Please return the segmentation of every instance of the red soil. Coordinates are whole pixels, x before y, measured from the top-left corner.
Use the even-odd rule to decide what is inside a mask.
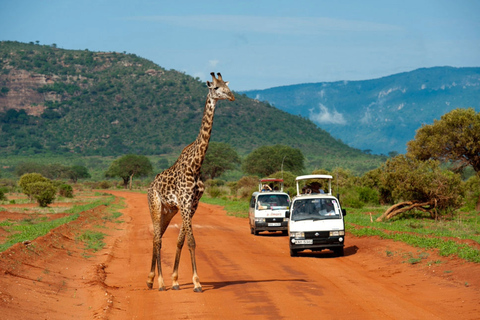
[[[345,257],[335,258],[328,251],[317,254],[306,253],[296,258],[289,257],[288,238],[279,234],[250,235],[247,220],[229,216],[219,207],[201,203],[193,221],[197,247],[197,266],[204,293],[194,293],[189,254],[185,244],[180,266],[181,291],[170,290],[172,270],[180,217],[176,216],[164,236],[162,252],[162,265],[168,291],[148,290],[146,284],[151,261],[152,239],[152,228],[145,194],[111,191],[115,195],[125,198],[127,208],[122,210],[124,223],[100,222],[94,218],[102,215],[103,208],[86,211],[78,220],[58,228],[28,245],[19,244],[0,254],[0,314],[2,319],[191,319],[375,319],[477,319],[480,312],[480,265],[438,256],[434,251],[428,251],[428,257],[417,264],[408,263],[408,258],[427,254],[402,243],[369,237],[357,238],[347,234]],[[86,227],[106,233],[106,247],[97,253],[85,252],[84,244],[75,240],[76,235]],[[155,280],[154,289],[159,288]]]

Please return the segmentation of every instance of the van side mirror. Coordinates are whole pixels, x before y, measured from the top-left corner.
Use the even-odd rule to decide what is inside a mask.
[[[290,218],[290,211],[286,211],[285,213],[285,217],[288,218]]]
[[[345,216],[347,215],[346,209],[342,209],[342,215]]]

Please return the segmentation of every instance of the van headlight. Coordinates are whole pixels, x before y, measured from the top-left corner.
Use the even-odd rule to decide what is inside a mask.
[[[305,237],[304,232],[292,232],[290,233],[291,237],[292,237],[296,239],[304,239]]]
[[[265,222],[265,218],[255,218],[255,222],[264,223]]]
[[[336,230],[334,231],[330,231],[329,235],[332,236],[343,236],[345,234],[344,230]]]

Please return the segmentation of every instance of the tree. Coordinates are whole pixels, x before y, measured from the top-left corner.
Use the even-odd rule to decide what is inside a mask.
[[[435,159],[445,162],[452,161],[463,167],[471,165],[478,175],[480,171],[480,112],[476,114],[473,108],[467,109],[455,109],[442,116],[440,120],[434,120],[434,125],[423,125],[417,132],[414,140],[408,142],[407,146],[409,154],[420,160]]]
[[[214,179],[222,175],[226,171],[234,169],[236,165],[240,164],[241,162],[240,158],[235,150],[229,144],[225,143],[215,142],[211,142],[202,165],[202,173],[206,179]]]
[[[78,179],[85,178],[90,178],[91,176],[88,171],[88,169],[84,166],[75,165],[70,167],[69,167],[65,173],[67,177],[73,181],[73,183],[76,183]]]
[[[276,145],[272,146],[263,146],[251,152],[244,161],[242,168],[244,172],[254,175],[267,176],[282,169],[282,163],[284,171],[289,171],[293,173],[301,173],[304,169],[304,157],[301,151],[298,149],[282,145]]]
[[[106,177],[121,177],[124,183],[124,187],[126,190],[130,181],[130,189],[132,188],[133,175],[142,176],[146,176],[153,171],[152,165],[150,161],[146,156],[140,155],[128,154],[112,162],[109,168],[105,174]]]
[[[414,139],[407,144],[408,153],[420,160],[435,159],[445,162],[450,162],[455,163],[459,171],[470,164],[480,178],[480,112],[476,113],[472,107],[467,109],[455,109],[442,116],[440,120],[435,120],[433,125],[424,125],[418,130]],[[477,201],[476,210],[480,211],[480,196]]]
[[[390,159],[381,167],[382,171],[380,179],[381,183],[386,189],[390,191],[393,198],[397,203],[385,211],[376,221],[381,221],[385,219],[389,219],[401,213],[416,209],[421,211],[430,213],[431,216],[437,218],[438,215],[457,208],[461,206],[463,191],[462,181],[460,175],[448,170],[442,169],[439,161],[433,160],[421,161],[410,156],[400,155],[392,159]]]

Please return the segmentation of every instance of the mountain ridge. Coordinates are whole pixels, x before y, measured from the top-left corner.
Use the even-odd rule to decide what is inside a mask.
[[[279,109],[308,118],[335,137],[356,148],[377,153],[387,154],[393,151],[404,153],[406,149],[406,142],[413,139],[416,131],[423,124],[431,123],[453,109],[471,107],[480,111],[480,68],[474,67],[457,68],[453,67],[423,68],[370,80],[342,81],[299,84],[260,90],[243,91],[247,96],[260,101],[267,101]]]
[[[49,46],[2,41],[0,47],[0,155],[73,154],[88,156],[117,156],[129,153],[152,155],[172,154],[180,152],[183,147],[194,141],[198,134],[208,89],[203,81],[174,70],[168,70],[135,55],[112,52],[92,52],[88,50],[67,50]],[[293,116],[266,103],[256,101],[234,90],[234,81],[224,74],[236,96],[234,102],[218,101],[211,141],[230,143],[242,156],[263,145],[281,144],[300,149],[307,157],[307,166],[332,168],[340,164],[350,165],[354,162],[359,172],[374,168],[386,159],[366,155],[359,150],[348,146],[303,117]]]

